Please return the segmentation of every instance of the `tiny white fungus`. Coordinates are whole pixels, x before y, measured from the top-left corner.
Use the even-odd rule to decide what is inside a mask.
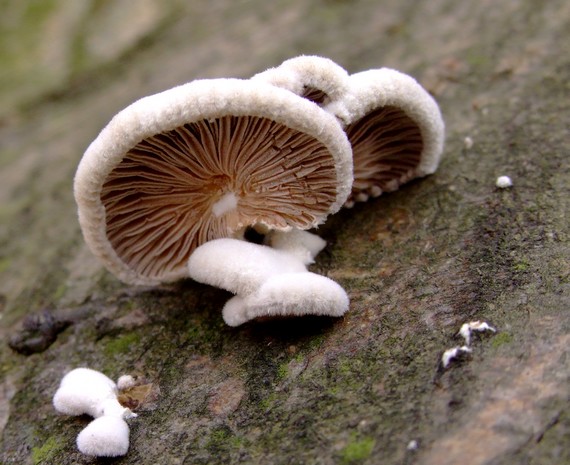
[[[507,188],[512,187],[513,183],[511,178],[508,176],[499,176],[496,180],[496,186],[499,188]]]
[[[441,360],[443,368],[447,368],[451,362],[453,360],[464,354],[470,353],[473,351],[469,347],[465,346],[460,346],[462,347],[457,346],[447,350],[442,354]]]
[[[487,331],[496,332],[496,329],[489,325],[488,323],[479,321],[472,321],[474,322],[465,323],[462,325],[458,334],[464,338],[466,346],[469,346],[471,342],[471,334],[475,331],[479,332],[483,332]]]
[[[134,377],[130,375],[123,375],[118,378],[117,382],[117,386],[119,390],[123,391],[131,388],[135,386],[136,385],[136,381]]]
[[[87,455],[112,457],[126,454],[129,446],[129,429],[125,420],[138,416],[120,404],[117,396],[118,392],[117,385],[109,378],[98,371],[86,368],[77,368],[65,375],[53,399],[53,404],[58,412],[74,416],[87,414],[95,418],[77,437],[77,444],[80,451]]]
[[[464,147],[469,150],[470,149],[473,147],[474,143],[473,139],[471,137],[467,136],[464,140]]]

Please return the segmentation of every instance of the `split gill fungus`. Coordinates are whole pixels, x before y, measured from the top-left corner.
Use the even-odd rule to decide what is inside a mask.
[[[129,283],[151,285],[187,277],[187,261],[197,246],[216,238],[232,237],[241,238],[247,226],[259,226],[267,230],[309,229],[323,222],[328,215],[339,210],[350,193],[352,181],[352,154],[349,142],[338,121],[318,106],[287,91],[265,83],[234,79],[214,79],[197,81],[139,100],[115,116],[87,150],[77,170],[74,187],[80,222],[86,242],[107,268],[122,280]]]

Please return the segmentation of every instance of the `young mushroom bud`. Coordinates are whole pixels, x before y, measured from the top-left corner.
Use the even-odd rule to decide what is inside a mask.
[[[336,118],[311,102],[261,80],[213,79],[192,82],[137,101],[115,116],[87,150],[77,170],[74,187],[81,227],[87,244],[108,269],[126,283],[151,285],[187,277],[187,260],[197,247],[212,239],[228,237],[241,237],[248,226],[261,225],[270,230],[309,229],[323,222],[328,215],[339,210],[350,193],[352,182],[352,155],[349,142]]]

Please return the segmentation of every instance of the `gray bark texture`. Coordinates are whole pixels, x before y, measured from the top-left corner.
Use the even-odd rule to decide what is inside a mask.
[[[1,2],[0,41],[0,458],[1,464],[271,464],[570,465],[570,314],[569,208],[570,98],[570,2],[524,0],[482,1],[321,0],[317,1],[143,0],[17,0]],[[157,288],[137,288],[122,284],[100,266],[82,241],[72,191],[72,178],[83,151],[114,114],[136,99],[200,77],[247,77],[301,53],[330,57],[351,72],[388,66],[413,75],[438,99],[446,122],[446,149],[438,173],[334,216],[316,232],[329,242],[313,269],[338,281],[350,294],[351,310],[341,319],[313,318],[259,322],[232,329],[223,323],[220,310],[230,294],[189,281]],[[123,374],[137,375],[142,385],[125,399],[140,415],[130,422],[131,442],[127,456],[110,460],[93,459],[77,452],[74,438],[91,420],[57,415],[50,401],[63,375],[78,365],[98,369],[114,379]],[[498,330],[474,338],[471,355],[443,370],[439,363],[443,351],[463,343],[457,333],[463,322],[486,320]],[[515,185],[507,190],[494,187],[498,175],[510,175]]]

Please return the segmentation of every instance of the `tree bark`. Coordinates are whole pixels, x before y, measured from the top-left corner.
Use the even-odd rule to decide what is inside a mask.
[[[569,212],[570,90],[570,5],[566,0],[489,2],[332,0],[319,2],[141,1],[133,11],[131,2],[39,2],[22,0],[6,5],[1,28],[0,195],[0,463],[7,464],[57,464],[96,463],[76,450],[75,437],[90,419],[58,416],[50,402],[62,376],[76,366],[95,368],[115,379],[122,374],[136,375],[145,387],[130,397],[140,416],[130,421],[132,446],[120,464],[312,464],[570,464],[569,376],[570,372],[568,224]],[[113,115],[135,99],[193,79],[207,77],[247,77],[301,53],[328,56],[351,72],[388,66],[413,75],[438,99],[446,122],[447,139],[443,162],[436,174],[332,217],[317,233],[329,242],[313,269],[338,281],[351,297],[350,311],[342,319],[308,318],[226,327],[220,313],[229,294],[188,281],[156,288],[128,287],[104,270],[86,248],[79,229],[71,187],[74,171],[86,146]],[[471,354],[443,369],[440,362],[443,351],[463,343],[457,333],[463,322],[487,320],[498,331],[474,337]],[[515,184],[506,190],[494,187],[498,175],[509,175]]]

